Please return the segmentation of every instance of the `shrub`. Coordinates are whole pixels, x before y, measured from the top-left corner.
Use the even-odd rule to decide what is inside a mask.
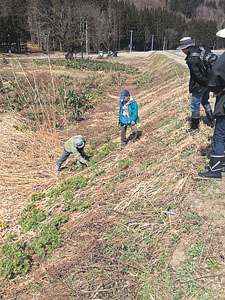
[[[44,198],[45,197],[45,193],[39,192],[41,193],[35,193],[30,196],[31,201],[38,201]]]
[[[85,211],[88,208],[92,206],[93,202],[92,200],[87,201],[85,202],[80,198],[79,198],[74,201],[65,201],[62,207],[62,210],[65,211],[83,211],[81,212]]]
[[[67,221],[67,217],[62,215],[57,215],[59,216],[54,217],[52,221],[48,224],[44,224],[42,225],[40,234],[39,238],[34,239],[33,243],[33,247],[34,251],[40,258],[44,258],[46,254],[47,251],[55,249],[60,247],[61,245],[62,233],[58,228],[58,226]]]
[[[75,121],[76,119],[77,121],[78,117],[79,117],[89,109],[94,107],[90,104],[88,102],[91,98],[93,98],[91,94],[86,91],[82,93],[79,93],[73,90],[68,90],[64,99],[64,100],[66,107],[71,107],[72,109],[71,115]]]
[[[75,178],[64,180],[59,188],[54,188],[48,192],[47,196],[55,199],[65,191],[72,191],[77,190],[81,188],[86,186],[88,183],[88,178],[80,176]]]
[[[12,243],[8,244],[4,244],[0,249],[0,253],[2,257],[0,260],[0,277],[7,279],[8,279],[12,278],[18,274],[23,274],[27,273],[30,267],[31,263],[30,258],[25,254],[25,250],[26,244],[24,243]]]
[[[60,65],[64,65],[69,68],[79,69],[83,70],[100,71],[108,72],[113,71],[121,71],[125,72],[129,74],[133,74],[137,73],[138,69],[134,67],[125,64],[109,62],[98,61],[78,60],[69,61],[63,60],[54,60],[53,59],[52,64]]]
[[[32,229],[33,230],[37,230],[39,226],[39,225],[47,216],[49,214],[38,209],[35,205],[31,204],[24,209],[22,213],[22,217],[19,220],[19,224],[22,228],[24,232],[26,232]]]
[[[111,152],[115,149],[116,145],[116,143],[112,142],[107,143],[109,144],[104,145],[101,149],[98,154],[98,157],[91,158],[90,161],[90,165],[93,165],[99,162],[103,159]]]

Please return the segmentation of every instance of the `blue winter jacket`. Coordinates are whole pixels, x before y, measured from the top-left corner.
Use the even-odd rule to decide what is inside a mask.
[[[120,101],[119,106],[119,122],[123,125],[130,125],[132,121],[134,121],[136,125],[139,121],[138,112],[138,107],[137,103],[132,96],[131,98],[130,96],[130,100],[128,104],[128,111],[129,117],[127,117],[123,116],[122,111],[123,113],[123,102]]]

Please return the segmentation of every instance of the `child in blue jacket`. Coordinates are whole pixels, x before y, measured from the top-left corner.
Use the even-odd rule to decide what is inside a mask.
[[[138,107],[137,103],[134,99],[134,98],[130,96],[130,92],[127,90],[123,90],[121,93],[119,107],[119,122],[121,126],[121,146],[123,149],[126,145],[128,141],[132,139],[133,142],[137,141],[138,137],[137,123],[139,122],[138,111]],[[127,126],[129,126],[132,132],[132,133],[128,139],[126,139],[126,136]]]

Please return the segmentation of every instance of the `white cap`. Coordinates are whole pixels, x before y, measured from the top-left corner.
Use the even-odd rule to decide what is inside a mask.
[[[223,29],[219,31],[215,34],[219,37],[224,38],[225,38],[225,29]]]

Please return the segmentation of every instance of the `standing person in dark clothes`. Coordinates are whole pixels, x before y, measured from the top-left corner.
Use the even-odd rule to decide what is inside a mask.
[[[225,51],[214,64],[210,73],[207,85],[208,85],[208,89],[216,94],[216,101],[214,111],[214,115],[216,119],[216,122],[214,130],[212,154],[209,162],[209,166],[205,167],[207,171],[203,173],[197,174],[201,177],[206,178],[213,178],[218,179],[222,178],[221,173],[224,161],[225,136]],[[219,31],[216,35],[220,37],[225,38],[225,29]]]
[[[190,71],[189,92],[192,93],[190,106],[192,114],[191,119],[191,126],[189,131],[191,131],[199,128],[200,114],[200,104],[202,104],[205,110],[207,118],[213,128],[214,120],[210,104],[208,100],[209,98],[209,93],[207,89],[207,79],[204,74],[202,74],[201,68],[201,64],[199,56],[191,55],[201,52],[200,47],[196,46],[191,37],[185,37],[180,40],[180,44],[177,48],[178,50],[182,50],[184,54],[187,54],[185,59]]]

